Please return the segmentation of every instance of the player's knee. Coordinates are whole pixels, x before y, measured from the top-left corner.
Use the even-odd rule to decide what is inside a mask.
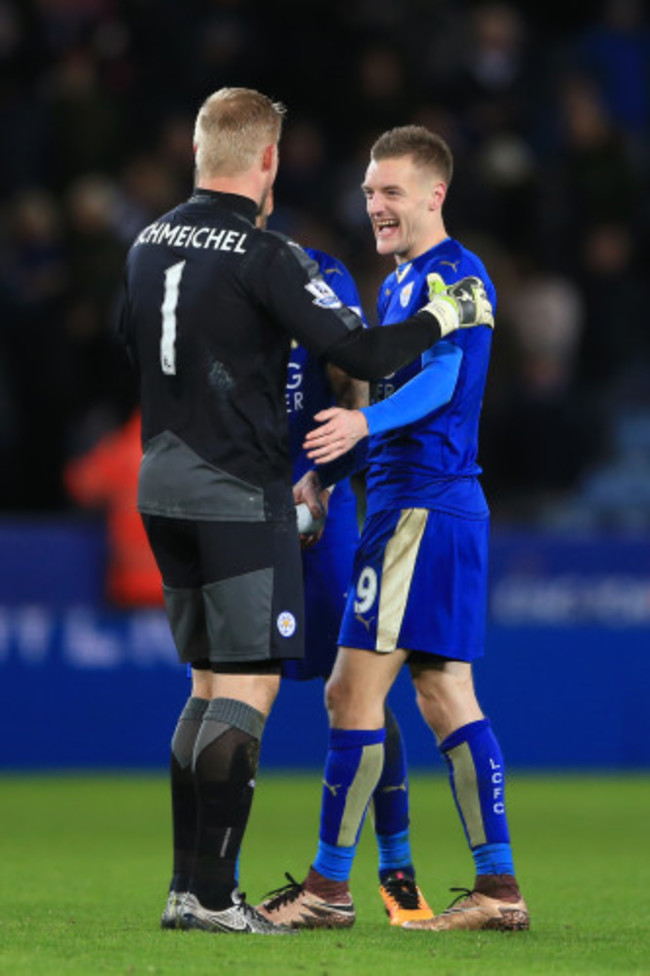
[[[280,685],[280,675],[274,674],[262,674],[256,676],[250,690],[250,703],[266,716],[269,715],[278,693]]]
[[[335,675],[328,680],[325,693],[325,701],[331,727],[351,729],[378,729],[383,727],[385,723],[384,714],[384,702],[383,697],[366,688],[361,688],[348,678]]]
[[[354,728],[367,727],[362,706],[359,708],[358,696],[352,682],[344,677],[334,675],[328,680],[325,691],[325,703],[329,718],[330,726],[341,728]]]
[[[337,720],[345,711],[349,702],[352,689],[349,682],[339,677],[333,675],[328,680],[325,687],[325,706],[331,721],[333,725],[337,724]]]
[[[213,676],[209,666],[209,662],[201,662],[192,666],[191,676],[192,678],[192,696],[200,698],[208,699],[212,697],[212,690]]]

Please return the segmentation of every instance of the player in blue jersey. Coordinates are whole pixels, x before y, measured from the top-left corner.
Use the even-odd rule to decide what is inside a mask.
[[[337,482],[330,499],[327,492],[320,495],[328,509],[324,530],[312,545],[308,536],[302,539],[307,542],[302,551],[305,607],[305,659],[282,662],[282,677],[299,680],[329,677],[335,661],[339,626],[343,613],[359,536],[356,499],[348,478]],[[408,919],[431,919],[432,913],[415,881],[409,834],[409,797],[405,750],[399,726],[390,708],[385,706],[387,738],[384,767],[372,797],[375,831],[379,853],[380,890],[391,924],[399,925]],[[311,480],[314,464],[307,457],[302,444],[318,412],[336,403],[350,409],[362,407],[368,403],[367,384],[353,379],[335,366],[317,361],[301,344],[294,344],[291,353],[286,391],[291,455],[296,486]],[[318,264],[321,275],[341,300],[363,317],[360,300],[354,280],[343,263],[319,250],[305,248],[307,254]],[[322,480],[327,484],[327,475],[322,471]]]
[[[303,440],[313,425],[313,418],[319,411],[335,404],[353,409],[368,405],[367,383],[352,378],[335,366],[317,360],[300,344],[293,342],[287,373],[286,400],[289,423],[289,440],[293,471],[295,500],[309,502],[309,490],[313,485],[314,493],[328,515],[323,529],[302,534],[302,557],[305,580],[306,623],[305,628],[306,659],[286,661],[282,672],[284,677],[299,680],[328,677],[334,664],[339,626],[359,535],[356,499],[348,478],[341,479],[331,491],[322,490],[319,476],[311,479],[316,470],[303,448]],[[305,252],[317,263],[320,273],[344,304],[361,314],[360,299],[354,282],[348,270],[340,261],[318,250],[305,248]]]
[[[377,384],[372,406],[358,410],[329,408],[315,417],[322,425],[306,437],[307,456],[317,463],[329,463],[368,435],[367,512],[339,638],[339,652],[326,692],[331,724],[317,855],[304,883],[286,889],[263,907],[268,918],[297,928],[341,924],[354,913],[348,882],[366,806],[382,767],[385,737],[383,710],[385,698],[403,664],[409,666],[422,715],[433,732],[448,767],[452,791],[475,864],[476,876],[472,890],[434,919],[404,921],[404,928],[433,930],[464,929],[522,930],[529,927],[529,914],[515,877],[505,805],[504,761],[496,737],[476,698],[471,663],[483,653],[486,609],[489,512],[478,478],[477,448],[479,419],[492,339],[491,328],[481,326],[470,333],[455,332],[414,362]],[[495,290],[480,259],[446,233],[442,210],[452,173],[452,156],[446,142],[422,127],[408,126],[388,131],[374,143],[363,187],[379,254],[394,256],[398,267],[382,285],[378,305],[381,326],[401,321],[431,293],[470,274],[481,279],[494,308]]]

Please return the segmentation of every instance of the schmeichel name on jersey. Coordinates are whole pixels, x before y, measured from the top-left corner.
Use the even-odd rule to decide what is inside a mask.
[[[143,230],[135,241],[135,245],[146,244],[155,244],[179,247],[228,251],[239,253],[247,253],[243,245],[248,233],[207,226],[198,226],[174,224],[167,222],[157,222],[150,225]]]

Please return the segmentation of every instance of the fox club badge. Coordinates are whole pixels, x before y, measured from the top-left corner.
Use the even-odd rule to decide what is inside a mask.
[[[403,308],[406,308],[411,300],[414,284],[413,282],[409,282],[408,284],[403,287],[400,293],[400,303]]]
[[[288,638],[294,635],[297,626],[295,617],[290,611],[283,611],[278,614],[277,621],[277,628],[281,636]]]

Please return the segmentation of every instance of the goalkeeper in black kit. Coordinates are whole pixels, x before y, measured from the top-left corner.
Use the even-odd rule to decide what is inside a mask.
[[[315,357],[324,358],[360,379],[378,378],[405,365],[453,329],[491,321],[491,309],[479,279],[467,278],[446,290],[407,321],[383,329],[365,330],[359,317],[340,302],[301,248],[286,237],[254,226],[275,182],[284,107],[252,89],[224,88],[209,96],[199,110],[195,126],[196,187],[192,197],[142,231],[129,252],[120,327],[138,375],[141,399],[143,452],[137,503],[163,578],[166,612],[180,660],[192,666],[192,689],[171,741],[171,782],[174,854],[171,884],[161,926],[217,932],[289,933],[258,914],[237,889],[237,861],[251,805],[263,727],[278,691],[282,661],[303,656],[303,598],[299,541],[293,499],[285,398],[286,371],[292,337]]]

